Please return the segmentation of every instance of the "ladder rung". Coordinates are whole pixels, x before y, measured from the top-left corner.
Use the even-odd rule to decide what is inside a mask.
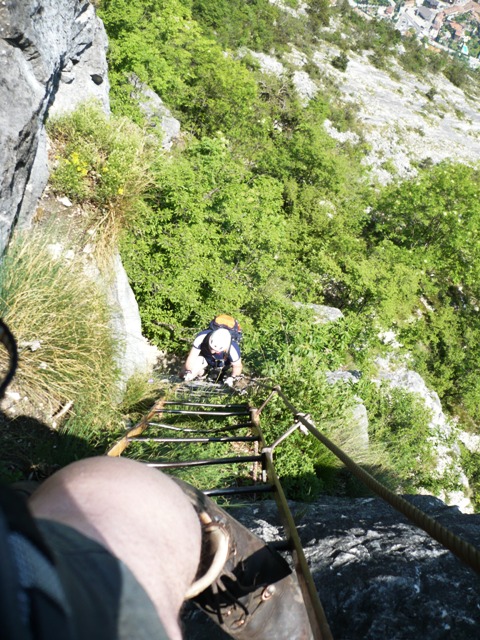
[[[203,494],[210,496],[218,496],[240,494],[265,493],[272,492],[276,491],[274,485],[266,484],[261,485],[257,485],[237,487],[229,487],[222,489],[215,489],[203,490]]]
[[[171,438],[149,437],[136,437],[126,438],[130,442],[153,442],[176,443],[197,443],[220,442],[259,442],[260,440],[259,436],[240,436],[236,437],[232,436],[231,437],[191,438]]]
[[[183,401],[168,401],[163,404],[166,405],[173,405],[192,406],[211,407],[227,409],[243,409],[248,410],[248,405],[244,403],[234,404],[236,403],[228,404],[213,404],[197,402]]]
[[[148,422],[148,426],[157,427],[173,431],[181,432],[194,433],[217,433],[227,431],[234,431],[240,429],[254,426],[253,423],[244,423],[236,425],[224,426],[226,427],[206,428],[202,429],[196,428],[179,427],[171,425],[153,422]]]
[[[187,467],[204,466],[237,463],[258,462],[262,462],[262,456],[240,456],[238,457],[210,459],[187,461],[171,462],[162,462],[158,461],[154,462],[146,462],[147,466],[155,468],[176,468]]]
[[[247,415],[251,412],[247,410],[235,411],[192,411],[188,410],[168,409],[159,409],[155,412],[165,414],[165,413],[174,414],[186,415],[209,416],[228,416],[243,415]]]

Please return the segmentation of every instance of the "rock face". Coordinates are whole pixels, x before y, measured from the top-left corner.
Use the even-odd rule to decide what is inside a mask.
[[[57,95],[62,96],[62,83],[73,84],[75,79],[74,69],[89,53],[95,41],[103,50],[105,59],[106,37],[91,5],[84,0],[30,0],[23,2],[3,2],[0,6],[0,49],[1,71],[0,96],[0,254],[4,251],[14,229],[19,225],[28,225],[33,215],[35,205],[45,186],[48,176],[44,123]],[[96,65],[86,83],[74,83],[77,100],[92,97],[101,98],[104,104],[109,90],[105,63]]]
[[[172,116],[170,111],[164,104],[160,97],[151,89],[146,84],[141,82],[138,77],[132,74],[130,80],[133,89],[132,93],[139,102],[139,105],[149,124],[153,128],[160,127],[162,134],[162,148],[167,151],[171,149],[175,140],[180,136],[180,122]]]
[[[480,128],[480,116],[475,98],[455,86],[442,75],[424,73],[421,78],[404,71],[396,61],[392,60],[386,70],[379,70],[370,62],[368,52],[361,55],[350,53],[347,69],[344,73],[338,73],[329,62],[341,52],[337,49],[326,45],[319,47],[314,56],[314,63],[336,83],[344,104],[354,109],[360,123],[362,135],[371,148],[364,162],[380,183],[387,184],[392,178],[392,171],[401,178],[409,178],[416,174],[416,163],[426,162],[435,164],[445,159],[472,164],[480,158],[480,146],[478,135]],[[428,94],[433,90],[435,96],[429,99]]]
[[[354,131],[338,131],[328,119],[324,126],[329,135],[342,144],[346,142],[356,144],[362,139],[369,144],[369,151],[362,163],[368,166],[371,176],[381,184],[387,184],[396,176],[405,179],[416,176],[418,163],[436,164],[444,160],[473,163],[480,159],[480,113],[477,106],[477,98],[456,87],[441,74],[422,73],[421,77],[404,71],[396,60],[390,59],[387,69],[378,69],[371,61],[369,51],[360,54],[349,51],[347,68],[341,73],[330,62],[341,53],[340,49],[323,41],[321,31],[312,60],[319,70],[323,79],[312,79],[305,70],[308,60],[306,55],[293,47],[279,59],[272,55],[250,51],[248,53],[257,60],[262,72],[280,77],[288,77],[288,67],[292,69],[292,82],[301,101],[305,104],[325,88],[334,85],[344,109],[354,112],[360,126]],[[339,25],[333,24],[322,31],[333,32]],[[248,52],[241,50],[238,55],[242,56]]]
[[[290,503],[305,552],[333,637],[337,640],[460,640],[477,637],[480,620],[480,585],[477,574],[382,500],[370,498],[349,499],[322,497],[313,505]],[[480,547],[480,515],[466,515],[430,496],[409,496],[409,501],[468,542]],[[269,501],[234,510],[233,515],[246,526],[268,542],[283,538],[283,530],[278,524],[278,514],[275,503]],[[192,640],[203,638],[226,638],[203,613],[189,608],[185,613],[186,636]]]
[[[439,496],[449,504],[456,504],[464,513],[473,512],[473,506],[469,497],[471,493],[468,480],[461,466],[461,452],[456,440],[461,440],[462,434],[452,420],[448,419],[443,411],[438,394],[434,391],[429,389],[420,375],[404,366],[392,365],[389,358],[377,358],[376,363],[378,368],[377,375],[377,381],[387,382],[391,387],[396,387],[414,393],[420,397],[431,414],[429,426],[432,442],[437,458],[437,473],[439,478],[455,478],[457,483],[457,490],[442,489]],[[466,448],[471,448],[469,442]],[[447,487],[448,482],[444,482]]]
[[[16,227],[29,227],[39,199],[45,188],[48,178],[46,120],[49,116],[67,113],[75,109],[80,102],[95,98],[109,114],[109,86],[106,56],[108,41],[102,22],[97,18],[93,6],[86,0],[26,0],[19,2],[9,0],[0,4],[0,256],[5,250]],[[116,257],[115,280],[110,292],[113,307],[112,324],[123,350],[120,366],[123,382],[136,371],[150,371],[156,362],[158,353],[142,336],[138,308],[119,258]]]
[[[135,373],[153,369],[161,353],[143,337],[141,329],[141,321],[138,306],[119,255],[116,255],[114,268],[115,278],[109,294],[113,315],[112,321],[116,335],[125,336],[121,365],[121,382],[123,387],[128,379]]]
[[[312,310],[314,319],[313,322],[315,324],[326,324],[340,319],[344,317],[343,313],[337,308],[318,304],[294,302],[292,304],[297,308],[307,308]]]
[[[106,57],[108,46],[108,39],[103,24],[96,16],[92,5],[87,5],[86,10],[75,19],[82,27],[82,31],[77,39],[79,47],[72,51],[62,68],[59,87],[49,111],[49,116],[54,116],[74,110],[78,104],[88,99],[95,99],[100,103],[106,113],[110,113],[108,68]]]

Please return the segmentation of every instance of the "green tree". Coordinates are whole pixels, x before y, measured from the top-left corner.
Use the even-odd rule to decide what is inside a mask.
[[[348,59],[347,55],[343,52],[341,52],[338,56],[334,57],[331,61],[332,66],[341,71],[345,72],[348,66]]]
[[[220,136],[215,138],[205,138],[195,143],[173,162],[160,162],[156,174],[156,187],[151,192],[150,203],[125,241],[122,254],[138,301],[147,334],[161,344],[170,336],[163,328],[165,323],[197,327],[220,310],[228,309],[238,315],[240,309],[248,310],[275,295],[281,284],[282,265],[286,260],[284,254],[289,241],[282,209],[282,185],[269,177],[254,176],[231,157],[226,139]]]
[[[115,110],[138,118],[139,111],[132,97],[130,80],[132,72],[154,90],[182,117],[183,129],[190,129],[199,135],[213,133],[219,129],[229,134],[230,129],[241,129],[252,110],[252,104],[256,95],[256,85],[245,67],[231,56],[225,56],[220,46],[211,38],[205,37],[196,21],[191,18],[190,10],[178,0],[105,0],[100,13],[109,35],[109,59],[113,106]]]
[[[437,390],[452,403],[467,403],[470,411],[479,412],[474,407],[480,398],[480,386],[477,381],[477,360],[479,356],[480,320],[478,311],[480,296],[480,245],[478,241],[480,221],[480,174],[477,168],[459,164],[443,163],[421,173],[418,178],[385,189],[372,213],[373,225],[369,230],[370,238],[383,243],[387,240],[398,248],[399,259],[417,272],[417,301],[412,310],[411,319],[402,326],[400,335],[403,342],[414,351],[418,368],[428,376]]]

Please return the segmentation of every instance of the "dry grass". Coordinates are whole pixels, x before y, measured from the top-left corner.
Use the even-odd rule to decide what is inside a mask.
[[[26,235],[16,235],[0,268],[0,312],[16,338],[20,354],[15,386],[32,404],[50,408],[52,413],[69,400],[75,404],[80,397],[86,398],[93,409],[103,397],[111,392],[117,378],[115,362],[116,348],[109,325],[110,316],[106,302],[98,287],[86,274],[81,263],[54,257],[51,250],[51,238],[43,232],[30,232]]]
[[[142,197],[152,181],[150,169],[157,148],[154,136],[147,136],[143,130],[127,119],[113,116],[108,118],[96,103],[84,103],[73,113],[49,122],[49,132],[52,142],[51,157],[53,168],[50,183],[54,192],[67,197],[74,203],[81,204],[88,213],[85,223],[91,236],[95,241],[97,260],[107,261],[118,245],[119,236],[127,223],[135,214]]]

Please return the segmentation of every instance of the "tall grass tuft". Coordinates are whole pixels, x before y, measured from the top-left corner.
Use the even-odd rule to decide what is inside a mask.
[[[96,233],[97,247],[108,254],[116,249],[119,234],[133,214],[142,196],[151,182],[149,170],[157,147],[154,135],[147,136],[143,130],[126,118],[105,115],[100,106],[93,102],[81,105],[75,112],[52,120],[47,126],[52,143],[53,170],[49,182],[55,192],[71,199],[75,204],[81,204],[88,213],[87,223],[91,231]]]
[[[51,415],[68,402],[73,402],[73,416],[92,426],[104,426],[106,411],[112,413],[118,372],[115,360],[117,349],[109,324],[110,317],[106,301],[97,284],[87,277],[81,263],[53,257],[50,237],[42,230],[15,235],[0,266],[0,313],[16,337],[20,349],[19,367],[14,383],[18,390],[35,405],[42,407],[45,415]]]

